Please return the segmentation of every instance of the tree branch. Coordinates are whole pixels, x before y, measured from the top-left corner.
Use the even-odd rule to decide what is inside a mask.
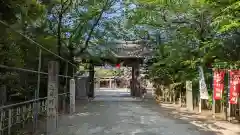
[[[80,50],[79,54],[83,53],[88,47],[89,46],[89,42],[91,38],[95,28],[98,24],[101,19],[103,14],[107,8],[107,6],[112,5],[107,3],[109,3],[109,0],[107,0],[98,17],[96,21],[91,28],[87,38],[85,42],[85,46]]]
[[[69,8],[72,3],[72,0],[69,1],[71,2],[67,3],[69,4],[64,7],[64,5],[70,0],[66,0],[63,4],[62,11],[62,13],[65,13],[68,8]]]
[[[166,7],[165,9],[164,7],[159,9],[159,7],[155,5],[140,5],[140,8],[145,8],[143,9],[150,11],[148,12],[153,12],[153,11],[157,12],[161,14],[161,17],[165,23],[166,22],[177,24],[181,24],[185,23],[189,24],[189,22],[185,20],[180,21],[176,20],[172,20],[172,21],[167,19]]]
[[[58,51],[58,55],[61,56],[61,50],[62,46],[61,42],[62,42],[61,35],[62,33],[61,34],[62,23],[63,15],[70,6],[72,4],[72,0],[70,0],[69,4],[68,3],[65,7],[65,5],[69,0],[66,0],[64,3],[63,0],[61,0],[61,9],[58,15],[58,19],[57,34],[57,39]]]

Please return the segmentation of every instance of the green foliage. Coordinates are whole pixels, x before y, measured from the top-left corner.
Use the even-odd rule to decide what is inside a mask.
[[[219,12],[214,19],[213,24],[214,25],[218,26],[219,31],[222,32],[230,31],[234,29],[238,29],[240,26],[240,1],[238,0],[230,0],[228,1],[224,0],[220,1],[212,0],[211,3],[213,6],[214,7],[218,8],[217,12],[218,11]]]
[[[205,71],[205,77],[208,85],[212,83],[212,74],[207,69],[211,64],[213,68],[225,68],[229,69],[234,68],[239,68],[239,58],[240,60],[239,49],[240,38],[239,31],[239,14],[239,0],[223,0],[219,1],[211,0],[201,0],[197,1],[187,0],[176,1],[154,0],[137,0],[135,2],[136,8],[128,12],[129,24],[144,26],[145,30],[149,32],[153,38],[160,34],[161,39],[160,42],[156,40],[156,48],[154,56],[155,56],[148,64],[148,70],[149,78],[152,79],[156,86],[162,84],[166,86],[176,83],[176,82],[183,83],[187,80],[193,80],[194,91],[198,89],[198,76],[197,66],[203,66]]]
[[[107,48],[102,49],[99,51],[94,51],[106,45],[106,38],[110,35],[106,35],[106,31],[102,31],[104,25],[108,25],[111,21],[107,22],[105,17],[107,13],[112,13],[117,12],[112,7],[116,1],[112,0],[95,1],[95,0],[84,1],[68,0],[59,0],[45,1],[41,2],[37,0],[23,1],[14,1],[12,0],[4,2],[6,1],[0,3],[0,20],[11,26],[14,30],[8,28],[1,23],[0,28],[1,32],[0,37],[0,65],[37,70],[39,49],[27,39],[15,32],[16,31],[21,33],[29,37],[46,48],[66,59],[74,63],[74,57],[76,56],[81,57],[86,55],[89,60],[100,61],[99,57],[105,56],[108,52]],[[19,98],[14,100],[22,100],[28,98],[32,98],[36,89],[37,80],[37,76],[23,72],[17,72],[10,70],[1,69],[0,76],[0,85],[6,85],[8,90],[8,94]],[[47,72],[48,61],[57,59],[55,56],[43,50],[42,53],[42,71]],[[41,85],[40,96],[46,96],[46,81],[45,77],[41,76]],[[64,62],[60,61],[60,74],[64,74],[66,66]],[[68,73],[71,77],[73,71],[70,63],[68,66]],[[60,80],[61,85],[67,85],[65,80]]]
[[[147,64],[148,77],[157,85],[162,85],[169,86],[172,84],[183,84],[187,80],[193,80],[194,91],[198,89],[198,75],[197,66],[204,66],[206,80],[208,84],[212,84],[210,72],[206,70],[210,64],[215,68],[239,68],[240,64],[240,47],[239,12],[240,4],[239,0],[160,0],[130,0],[126,1],[110,0],[104,0],[100,1],[92,0],[61,0],[43,1],[41,4],[38,0],[22,1],[9,0],[0,3],[0,17],[1,21],[7,22],[13,29],[26,35],[41,44],[46,48],[58,54],[74,63],[74,57],[78,57],[86,59],[94,63],[101,62],[101,57],[114,58],[108,50],[116,45],[111,43],[117,40],[147,40],[152,41],[147,45],[155,47],[154,58],[150,59]],[[38,49],[27,40],[1,24],[0,27],[0,63],[6,65],[33,69],[37,69],[37,65]],[[36,84],[36,77],[9,71],[1,70],[1,83],[7,84],[10,90],[17,92],[24,90],[32,92]],[[47,62],[56,58],[46,52],[43,52],[43,58],[42,70],[47,72]],[[64,73],[65,64],[61,63],[61,73]],[[177,87],[172,89],[179,91],[184,85]],[[117,71],[111,74],[119,75],[121,73]],[[69,69],[69,76],[73,72]],[[25,82],[18,78],[25,78]],[[12,86],[13,83],[17,85]]]
[[[95,68],[96,73],[96,77],[113,77],[122,75],[122,71],[118,69],[109,69]]]

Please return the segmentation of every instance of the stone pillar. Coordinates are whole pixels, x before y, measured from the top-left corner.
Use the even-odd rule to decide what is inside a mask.
[[[99,90],[100,86],[100,80],[98,80],[97,83],[97,87]]]
[[[75,81],[76,80],[72,79],[70,81],[70,114],[76,113],[75,112]]]
[[[58,108],[58,88],[59,84],[58,77],[59,70],[58,66],[58,62],[54,61],[50,61],[48,65],[48,89],[47,106],[47,134],[51,134],[55,132],[57,128],[57,124],[58,118],[57,114]]]
[[[109,88],[112,88],[112,79],[109,79]]]
[[[187,108],[189,111],[193,111],[194,107],[193,109],[193,97],[192,86],[192,82],[190,81],[186,81],[186,102]]]

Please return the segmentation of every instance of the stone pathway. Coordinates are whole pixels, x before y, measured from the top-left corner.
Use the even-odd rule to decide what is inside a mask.
[[[108,94],[104,96],[104,92],[98,93],[95,100],[91,102],[87,102],[79,101],[77,103],[76,113],[74,115],[65,117],[59,122],[59,127],[58,131],[55,135],[222,135],[219,133],[210,131],[210,129],[200,128],[184,120],[174,118],[166,113],[167,112],[163,113],[163,110],[154,101],[146,99],[144,102],[139,99],[134,99],[128,96],[123,92],[116,92],[107,91]]]

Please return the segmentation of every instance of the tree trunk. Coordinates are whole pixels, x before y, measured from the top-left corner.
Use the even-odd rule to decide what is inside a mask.
[[[172,93],[170,89],[169,96],[169,100],[171,104],[172,102]]]
[[[177,93],[173,92],[173,101],[175,105],[176,103],[176,94]]]
[[[88,92],[89,97],[94,97],[94,66],[92,61],[90,61],[89,72],[89,94]]]

